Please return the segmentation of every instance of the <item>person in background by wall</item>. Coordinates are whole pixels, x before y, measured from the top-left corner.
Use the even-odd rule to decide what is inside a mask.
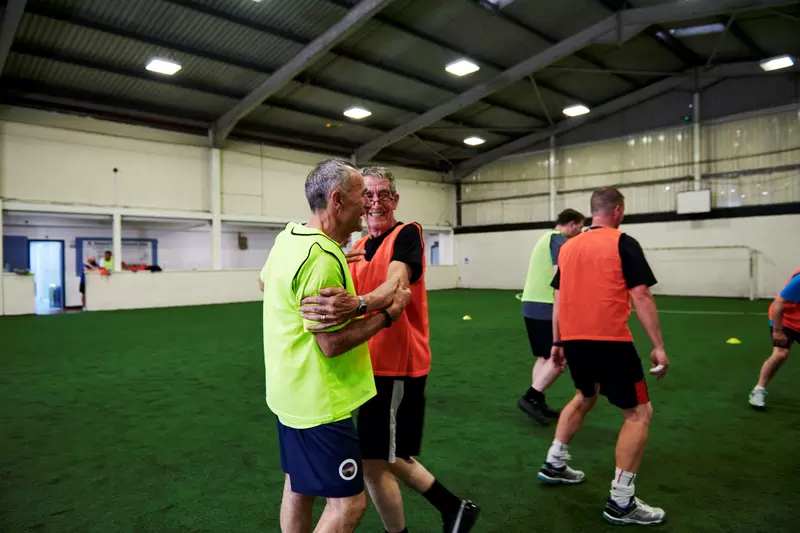
[[[399,480],[420,494],[440,512],[446,533],[464,533],[471,530],[479,515],[479,506],[453,494],[414,457],[420,456],[424,423],[426,383],[431,364],[428,311],[425,278],[424,243],[421,226],[417,222],[401,223],[394,217],[400,197],[396,190],[395,179],[390,170],[384,167],[361,168],[366,183],[368,203],[364,212],[369,234],[356,242],[353,251],[363,252],[363,259],[350,263],[350,270],[358,292],[377,291],[387,285],[408,285],[412,292],[411,302],[403,315],[389,328],[370,338],[369,343],[377,394],[359,409],[357,424],[365,470],[365,480],[372,500],[384,524],[385,531],[392,533],[407,532]],[[307,319],[320,319],[319,312],[333,315],[327,325],[335,325],[354,316],[359,306],[358,299],[339,289],[320,291],[320,297],[305,298],[301,310]]]
[[[553,328],[552,323],[554,290],[550,284],[557,269],[559,251],[567,240],[580,234],[585,218],[579,211],[567,209],[558,214],[555,229],[547,231],[537,242],[532,251],[526,280],[522,296],[524,320],[532,353],[536,361],[533,367],[531,385],[527,392],[516,402],[520,409],[542,425],[549,425],[549,418],[558,418],[560,411],[551,409],[545,400],[545,391],[563,372],[565,366],[556,364],[550,357],[553,339]]]
[[[87,262],[82,265],[82,267],[80,278],[79,290],[81,293],[82,304],[82,308],[85,309],[86,305],[85,286],[85,273],[91,271],[99,271],[100,268],[94,256],[91,256],[87,258]]]
[[[762,366],[757,384],[750,393],[749,402],[755,409],[762,409],[766,406],[767,384],[776,374],[788,357],[791,346],[794,342],[800,343],[800,269],[796,269],[790,278],[771,304],[768,313],[773,345],[773,350],[771,355]]]
[[[114,262],[112,252],[107,249],[104,253],[102,268],[108,273],[113,272],[114,268]]]
[[[284,533],[307,533],[311,531],[314,497],[326,497],[326,506],[314,531],[318,533],[352,533],[366,510],[361,452],[351,413],[376,394],[367,340],[399,319],[411,297],[411,290],[398,284],[358,297],[340,244],[350,233],[361,230],[361,217],[367,204],[364,178],[351,164],[340,160],[327,160],[317,164],[305,181],[305,193],[312,214],[307,225],[289,223],[278,236],[260,275],[260,283],[264,287],[263,328],[267,405],[276,414],[281,464],[285,477],[280,517],[281,529]],[[316,296],[325,287],[339,287],[359,301],[358,319],[333,327],[315,328],[319,323],[328,321],[324,315],[317,321],[305,319],[298,310],[304,297]]]
[[[616,469],[603,515],[605,520],[615,525],[636,524],[645,525],[662,523],[665,517],[664,509],[651,507],[635,496],[635,479],[645,451],[653,411],[641,361],[637,353],[628,324],[633,299],[637,315],[652,344],[650,373],[662,378],[666,375],[669,364],[661,334],[655,301],[649,288],[657,282],[638,242],[618,229],[624,215],[624,196],[614,187],[603,187],[593,193],[591,199],[592,228],[569,241],[560,250],[559,266],[551,285],[556,289],[553,318],[553,357],[558,364],[565,357],[577,392],[560,414],[553,442],[537,477],[548,484],[576,484],[584,481],[584,473],[568,467],[568,446],[581,427],[585,416],[596,405],[599,393],[606,396],[610,403],[622,411],[624,422],[618,436],[615,455]]]

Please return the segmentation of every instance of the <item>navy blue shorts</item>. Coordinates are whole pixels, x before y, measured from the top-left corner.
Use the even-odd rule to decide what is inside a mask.
[[[353,497],[364,491],[361,454],[356,430],[352,417],[348,419],[306,429],[296,429],[285,426],[277,421],[282,470],[290,477],[292,491],[298,494],[331,498]]]

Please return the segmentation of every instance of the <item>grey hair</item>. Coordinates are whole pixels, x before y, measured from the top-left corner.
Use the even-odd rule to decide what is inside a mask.
[[[329,197],[332,191],[338,188],[344,193],[348,193],[350,189],[350,171],[357,171],[354,164],[340,159],[328,159],[318,163],[308,175],[305,182],[305,194],[310,208],[313,212],[327,208]]]
[[[392,173],[388,168],[380,166],[374,167],[365,167],[360,169],[360,173],[364,176],[371,176],[380,178],[388,180],[390,183],[391,194],[394,195],[396,194],[395,178]]]

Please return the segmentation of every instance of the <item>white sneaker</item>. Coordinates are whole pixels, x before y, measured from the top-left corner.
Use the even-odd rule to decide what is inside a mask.
[[[664,510],[660,508],[652,507],[636,497],[632,497],[628,506],[623,508],[611,499],[608,499],[603,516],[606,521],[615,525],[626,525],[631,524],[646,525],[659,524],[664,522],[666,514]]]
[[[766,404],[767,389],[756,386],[751,392],[749,396],[749,403],[754,407],[758,409],[764,409]]]

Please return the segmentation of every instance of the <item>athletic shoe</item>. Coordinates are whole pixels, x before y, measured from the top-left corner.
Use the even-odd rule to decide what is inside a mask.
[[[560,415],[560,409],[553,409],[549,407],[546,403],[542,403],[542,412],[549,418],[558,419]]]
[[[749,403],[757,409],[764,409],[766,402],[767,390],[763,388],[755,388],[750,392],[749,399]]]
[[[578,484],[584,481],[586,475],[581,471],[575,470],[566,465],[558,469],[548,462],[545,462],[537,475],[537,479],[549,484]]]
[[[466,533],[470,531],[476,522],[481,508],[471,501],[462,499],[459,511],[453,516],[444,518],[444,533]]]
[[[610,498],[608,500],[602,517],[608,522],[615,525],[625,525],[629,524],[648,525],[659,524],[663,522],[665,518],[665,511],[660,508],[655,508],[648,505],[638,498],[632,496],[629,505],[623,508]]]
[[[534,400],[529,400],[523,397],[518,400],[517,404],[518,408],[527,414],[531,418],[538,422],[542,425],[545,426],[549,425],[549,419],[543,408],[547,406]]]

